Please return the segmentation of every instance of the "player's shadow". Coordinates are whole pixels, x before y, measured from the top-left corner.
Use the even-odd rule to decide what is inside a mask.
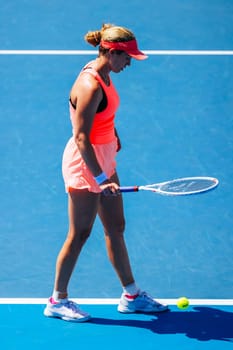
[[[217,340],[233,342],[233,313],[220,310],[221,309],[206,307],[195,307],[190,311],[181,312],[179,311],[172,311],[154,315],[148,320],[122,319],[119,320],[103,318],[93,318],[91,322],[100,325],[123,326],[141,328],[147,329],[158,334],[184,334],[190,338],[196,339],[200,341]]]

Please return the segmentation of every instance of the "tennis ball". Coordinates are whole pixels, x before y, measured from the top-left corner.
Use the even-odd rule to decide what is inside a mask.
[[[184,310],[188,308],[189,304],[189,300],[185,297],[180,297],[177,301],[177,307],[180,309]]]

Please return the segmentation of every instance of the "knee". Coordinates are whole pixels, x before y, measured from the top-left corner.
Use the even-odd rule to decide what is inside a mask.
[[[122,222],[117,225],[117,233],[121,235],[123,235],[125,231],[125,220],[122,221]]]
[[[80,229],[78,230],[74,228],[71,228],[69,231],[68,235],[67,240],[70,244],[70,247],[74,249],[77,247],[83,246],[89,237],[91,232],[91,228],[84,228],[80,230]]]
[[[118,237],[123,237],[125,229],[125,220],[121,220],[123,221],[114,224],[109,227],[105,228],[105,232],[106,236],[113,237],[117,236]]]

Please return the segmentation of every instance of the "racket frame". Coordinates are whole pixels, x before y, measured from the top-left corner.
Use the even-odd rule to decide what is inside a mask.
[[[148,185],[136,186],[128,186],[120,187],[120,191],[124,193],[125,192],[149,191],[160,194],[164,195],[175,196],[180,196],[198,194],[198,193],[207,192],[213,189],[218,186],[219,182],[218,178],[213,177],[201,176],[197,176],[195,177],[187,177],[179,178],[158,183]],[[186,191],[185,192],[181,191],[174,192],[170,191],[161,190],[161,187],[166,185],[171,184],[177,183],[183,181],[187,181],[202,180],[206,180],[212,182],[212,186],[210,183],[210,186],[198,190]]]

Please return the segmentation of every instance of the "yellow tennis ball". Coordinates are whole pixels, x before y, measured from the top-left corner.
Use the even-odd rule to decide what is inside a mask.
[[[188,308],[189,306],[189,300],[185,297],[180,297],[177,301],[177,307],[180,309],[184,310]]]

